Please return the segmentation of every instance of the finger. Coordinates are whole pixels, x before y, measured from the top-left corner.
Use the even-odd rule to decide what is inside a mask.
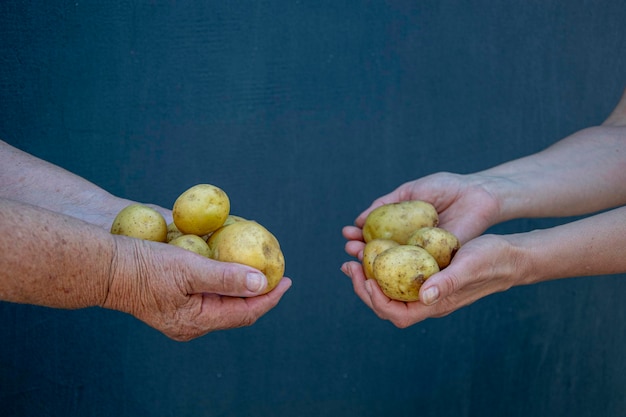
[[[465,267],[465,273],[461,275],[458,273],[461,255],[458,259],[454,259],[452,263],[443,270],[429,277],[420,289],[419,293],[420,299],[424,305],[432,306],[444,299],[454,294],[467,284],[469,275]]]
[[[371,289],[370,293],[373,309],[380,318],[391,321],[397,328],[406,328],[426,319],[432,316],[431,308],[424,305],[419,301],[409,302],[404,302],[393,300],[386,296],[374,280],[370,280]]]
[[[194,257],[196,263],[194,271],[190,274],[187,274],[187,289],[190,294],[199,293],[213,293],[223,295],[241,297],[252,297],[263,293],[267,287],[267,278],[259,271],[255,269],[241,264],[215,261],[213,260]]]
[[[341,270],[352,280],[353,288],[358,297],[369,307],[372,308],[372,304],[370,296],[366,286],[366,279],[361,266],[358,262],[351,261],[343,264]]]
[[[358,227],[352,226],[345,226],[342,230],[342,234],[345,239],[350,240],[361,240],[362,242],[363,238],[362,229]]]
[[[274,289],[266,294],[250,298],[219,297],[211,294],[204,295],[202,305],[202,313],[205,320],[208,331],[215,330],[221,330],[249,326],[253,324],[262,316],[277,305],[280,300],[285,293],[292,285],[292,281],[285,276]]]
[[[350,255],[359,259],[362,259],[362,254],[365,244],[361,241],[350,241],[345,243],[345,251]]]
[[[406,304],[402,302],[396,301],[391,299],[384,294],[375,280],[371,280],[368,283],[368,291],[371,301],[371,307],[380,318],[385,320],[389,320],[393,317],[397,316],[401,316],[406,309]]]

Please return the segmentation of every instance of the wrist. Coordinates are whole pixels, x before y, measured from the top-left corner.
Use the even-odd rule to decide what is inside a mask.
[[[104,308],[115,310],[127,313],[131,313],[131,298],[132,291],[129,285],[129,276],[133,276],[133,279],[139,279],[139,276],[134,277],[131,271],[133,271],[133,259],[138,259],[139,255],[139,251],[138,246],[134,239],[121,236],[112,236],[113,243],[113,253],[111,257],[110,266],[107,274],[106,289],[101,300],[100,306]]]

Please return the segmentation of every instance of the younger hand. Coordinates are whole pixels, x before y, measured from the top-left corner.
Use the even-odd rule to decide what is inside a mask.
[[[401,201],[422,200],[433,204],[439,215],[439,226],[455,234],[459,239],[463,243],[481,234],[489,227],[497,222],[500,208],[498,200],[489,189],[489,185],[495,180],[478,174],[468,175],[463,175],[441,172],[424,177],[417,180],[405,183],[392,192],[377,199],[363,212],[356,218],[354,226],[347,226],[343,228],[343,235],[348,241],[345,246],[346,252],[352,256],[360,258],[360,254],[364,246],[362,232],[362,228],[369,213],[376,208],[385,204],[396,203]]]
[[[466,243],[455,256],[451,264],[440,272],[432,276],[425,282],[420,290],[420,301],[407,303],[393,300],[386,296],[374,280],[365,278],[361,264],[352,260],[342,265],[342,271],[351,278],[355,292],[381,319],[390,320],[396,327],[405,328],[428,318],[443,317],[488,295],[508,289],[519,281],[523,272],[515,267],[517,265],[515,251],[509,241],[503,237],[492,235],[484,235]]]

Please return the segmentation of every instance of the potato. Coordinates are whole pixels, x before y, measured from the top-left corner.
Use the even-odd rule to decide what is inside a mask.
[[[169,242],[168,243],[176,238],[184,235],[184,233],[179,230],[176,226],[174,222],[171,222],[171,223],[167,225],[167,235],[166,242]]]
[[[165,219],[159,212],[152,208],[141,204],[131,204],[120,211],[114,220],[110,230],[112,234],[127,236],[140,239],[161,242],[165,242],[167,237],[167,224]]]
[[[283,276],[285,268],[284,257],[277,238],[263,226],[253,221],[241,220],[222,227],[213,233],[207,242],[210,249],[210,257],[215,260],[225,262],[233,262],[247,265],[259,270],[266,276],[268,283],[266,293],[276,287]]]
[[[210,250],[208,245],[206,241],[201,237],[196,235],[190,234],[185,234],[187,235],[182,235],[175,238],[170,241],[169,244],[194,252],[205,257],[210,257]]]
[[[407,244],[421,247],[427,250],[436,260],[440,269],[447,267],[460,247],[460,242],[454,234],[442,228],[436,227],[426,227],[417,230],[409,237]]]
[[[226,193],[218,187],[210,184],[198,184],[188,189],[177,198],[174,204],[172,214],[174,223],[179,230],[185,234],[194,234],[200,236],[208,234],[216,230],[222,226],[228,217],[230,210],[230,201]]]
[[[387,249],[400,245],[398,243],[390,239],[374,239],[366,244],[363,250],[363,255],[362,264],[364,272],[366,278],[370,279],[374,278],[373,270],[373,266],[375,258],[381,253]]]
[[[386,250],[376,257],[373,268],[375,278],[384,294],[390,298],[396,300],[408,302],[419,300],[419,291],[422,285],[430,276],[439,271],[439,268],[435,259],[424,249],[418,246],[406,245],[400,245]]]
[[[168,228],[167,241],[168,243],[172,240],[178,237],[185,235],[184,233],[179,230],[176,226],[174,222],[168,224]],[[211,233],[200,236],[205,242],[207,241],[211,234]]]
[[[366,243],[374,239],[390,239],[395,241],[400,244],[406,244],[411,233],[420,228],[425,227],[433,227],[438,225],[438,213],[432,204],[423,201],[416,200],[387,204],[379,207],[373,210],[368,216],[363,227],[363,236]]]
[[[243,221],[248,220],[240,216],[230,214],[227,218],[223,225],[224,226],[240,221]]]

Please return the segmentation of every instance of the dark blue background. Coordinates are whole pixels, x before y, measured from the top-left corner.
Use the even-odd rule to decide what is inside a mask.
[[[233,213],[258,220],[280,238],[293,286],[277,307],[251,327],[214,333],[188,343],[174,342],[130,316],[98,308],[73,311],[0,303],[0,409],[8,416],[439,416],[626,416],[625,276],[578,278],[518,288],[482,300],[445,318],[428,320],[403,331],[377,318],[357,297],[339,267],[346,259],[340,230],[375,199],[403,182],[437,171],[470,172],[537,151],[582,128],[601,123],[616,104],[626,83],[626,4],[622,1],[487,0],[365,1],[4,1],[0,3],[0,137],[13,145],[73,171],[117,195],[170,207],[182,190],[205,181],[222,187],[230,195]],[[500,234],[550,226],[564,219],[512,221],[493,229]]]

